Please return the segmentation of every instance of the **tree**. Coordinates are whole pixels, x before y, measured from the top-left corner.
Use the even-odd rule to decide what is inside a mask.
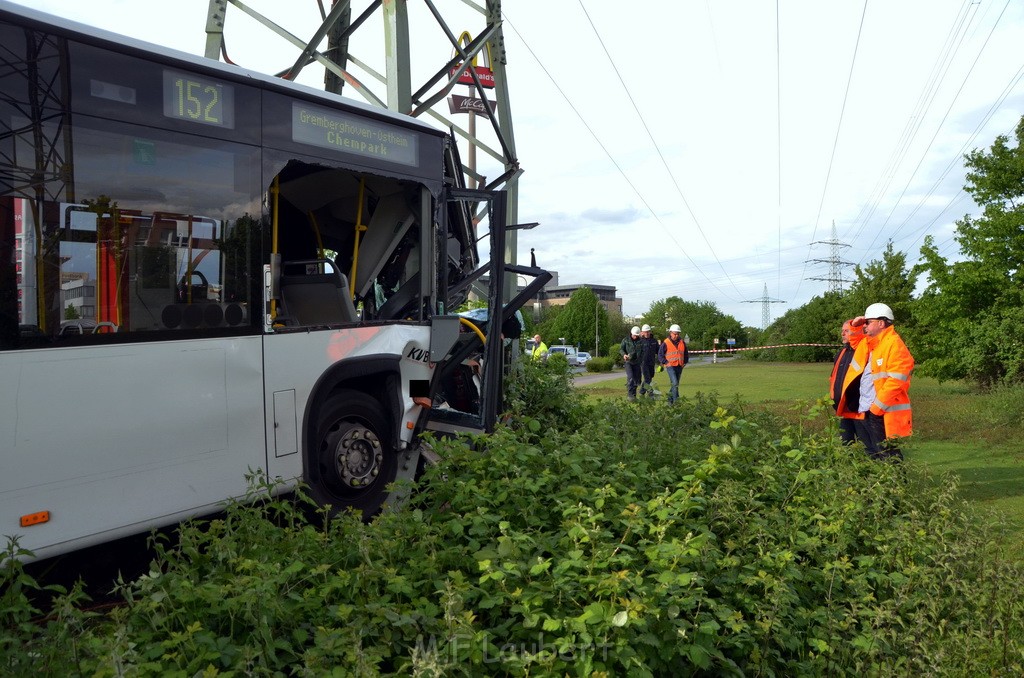
[[[762,345],[809,344],[826,344],[826,346],[790,346],[758,352],[758,358],[764,360],[798,362],[817,362],[831,360],[839,345],[841,327],[844,320],[857,315],[850,310],[854,306],[840,294],[831,292],[813,298],[804,305],[789,310],[774,321],[764,334]],[[861,306],[860,313],[864,310]]]
[[[631,328],[634,324],[632,319],[627,319],[620,314],[608,319],[608,323],[609,331],[607,335],[608,341],[603,338],[601,342],[604,356],[616,358],[617,364],[622,364],[622,354],[619,348],[622,341],[629,333]]]
[[[907,255],[902,252],[894,252],[892,241],[888,242],[880,260],[873,260],[864,267],[855,267],[855,280],[843,297],[844,301],[842,308],[850,318],[863,314],[868,305],[875,303],[885,303],[892,309],[901,333],[905,330],[911,331],[914,326],[914,301],[913,297],[920,271],[907,268]],[[840,323],[846,317],[838,319]]]
[[[599,336],[601,346],[606,347],[619,341],[610,335],[607,312],[595,293],[587,287],[582,287],[573,293],[569,300],[547,328],[550,345],[555,338],[564,338],[567,344],[580,346],[587,349],[595,346],[595,331]],[[602,355],[597,346],[595,355]]]
[[[65,308],[64,316],[64,320],[73,320],[80,319],[81,317],[76,307],[72,304],[68,304]]]
[[[1024,318],[1024,207],[1024,120],[1023,116],[1015,129],[1016,147],[1010,147],[1007,135],[997,137],[989,151],[974,150],[964,157],[968,170],[965,189],[982,209],[982,216],[967,215],[957,222],[956,238],[965,260],[950,264],[943,258],[930,237],[924,242],[919,270],[927,274],[929,283],[917,304],[916,313],[920,326],[929,328],[926,336],[922,331],[922,372],[943,379],[967,378],[984,387],[1005,383],[1024,383],[1024,342],[1020,338],[1020,328]]]
[[[738,320],[721,312],[714,303],[703,301],[696,302],[686,301],[676,295],[653,303],[648,311],[639,319],[643,323],[650,324],[655,330],[655,335],[661,338],[667,335],[667,329],[672,324],[680,324],[683,334],[690,337],[689,348],[695,350],[710,350],[713,346],[713,341],[717,336],[723,344],[729,338],[735,338],[738,346],[747,346],[747,332]]]

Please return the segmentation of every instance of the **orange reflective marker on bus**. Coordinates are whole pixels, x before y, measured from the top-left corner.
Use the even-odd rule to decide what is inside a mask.
[[[20,517],[20,523],[21,527],[28,527],[49,522],[50,518],[50,514],[49,511],[41,511],[24,515]]]

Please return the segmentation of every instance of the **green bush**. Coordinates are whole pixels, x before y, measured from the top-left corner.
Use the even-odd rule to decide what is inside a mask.
[[[609,348],[605,357],[611,359],[616,367],[624,367],[624,361],[619,342],[617,342]]]
[[[1020,675],[1024,670],[1024,603],[1018,595],[1022,566],[998,560],[981,521],[958,500],[952,481],[921,477],[907,467],[870,462],[861,450],[841,447],[834,435],[812,436],[736,406],[728,412],[711,396],[666,403],[584,403],[572,397],[568,375],[551,363],[526,365],[510,388],[510,415],[492,436],[432,441],[443,462],[427,470],[408,506],[388,511],[369,526],[351,516],[308,520],[300,505],[265,498],[266,485],[254,487],[253,503],[231,506],[223,520],[183,525],[179,546],[159,549],[151,574],[123,586],[125,605],[104,617],[87,620],[68,611],[59,623],[25,624],[31,614],[17,595],[5,595],[5,663],[8,674],[127,675],[540,675]],[[22,587],[29,586],[14,565],[3,575]],[[808,409],[808,417],[832,418],[820,404]]]
[[[588,360],[585,366],[587,372],[610,372],[613,368],[615,364],[614,359],[610,358],[595,357]]]

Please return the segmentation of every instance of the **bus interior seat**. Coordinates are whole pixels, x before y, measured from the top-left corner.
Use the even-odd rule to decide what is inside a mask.
[[[318,269],[326,272],[308,273],[282,273],[280,280],[280,292],[283,314],[300,326],[310,326],[352,323],[358,322],[359,318],[349,292],[347,277],[335,268],[330,262],[312,260],[287,262],[283,266],[282,271],[287,271],[305,267],[310,264],[316,264]]]

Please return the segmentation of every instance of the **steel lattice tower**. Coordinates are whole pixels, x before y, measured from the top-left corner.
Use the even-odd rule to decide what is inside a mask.
[[[464,45],[460,38],[461,28],[454,32],[431,0],[423,0],[423,21],[435,21],[448,44],[430,44],[429,52],[422,46],[415,54],[410,38],[409,0],[360,0],[335,0],[326,14],[320,3],[322,24],[308,41],[294,36],[271,19],[259,13],[240,0],[208,0],[206,57],[230,62],[224,31],[229,16],[242,12],[268,30],[267,35],[246,38],[282,41],[296,55],[293,61],[283,64],[277,76],[293,80],[309,65],[318,64],[325,69],[325,90],[341,94],[345,85],[370,104],[417,117],[429,117],[455,133],[469,148],[465,185],[476,185],[489,190],[506,189],[508,225],[518,224],[517,183],[522,171],[516,154],[506,69],[506,56],[501,20],[501,0],[462,0],[483,18],[480,26],[470,26],[471,41]],[[488,114],[470,114],[467,128],[437,108],[456,86],[465,87],[465,73],[472,77],[472,97],[481,99]],[[382,46],[384,73],[379,72],[370,65],[373,60],[350,52],[351,38],[374,27],[371,18],[383,23],[383,42],[375,35],[372,42]],[[503,164],[503,174],[489,181],[475,171],[474,160],[477,150]],[[488,57],[495,84],[489,93],[471,64],[475,59]],[[493,148],[476,134],[475,117],[485,117],[499,148]],[[517,234],[513,228],[506,235],[505,262],[516,264]],[[423,64],[437,63],[432,76],[420,83],[412,83],[413,63],[422,69]],[[446,62],[437,60],[437,53],[454,55]],[[281,4],[282,11],[294,11],[293,4]]]
[[[853,265],[854,263],[842,260],[839,253],[840,249],[850,247],[850,245],[838,241],[836,226],[833,220],[832,227],[832,236],[830,240],[824,241],[816,241],[811,244],[821,244],[830,246],[830,255],[828,259],[812,259],[807,263],[824,263],[829,265],[827,277],[813,277],[808,280],[823,281],[829,283],[829,292],[836,293],[840,295],[843,293],[843,284],[850,281],[844,279],[842,275],[842,268]]]
[[[754,300],[747,300],[743,303],[762,303],[762,330],[766,330],[771,321],[770,304],[775,303],[786,303],[785,301],[778,299],[773,299],[768,296],[767,284],[765,283],[762,297]]]

